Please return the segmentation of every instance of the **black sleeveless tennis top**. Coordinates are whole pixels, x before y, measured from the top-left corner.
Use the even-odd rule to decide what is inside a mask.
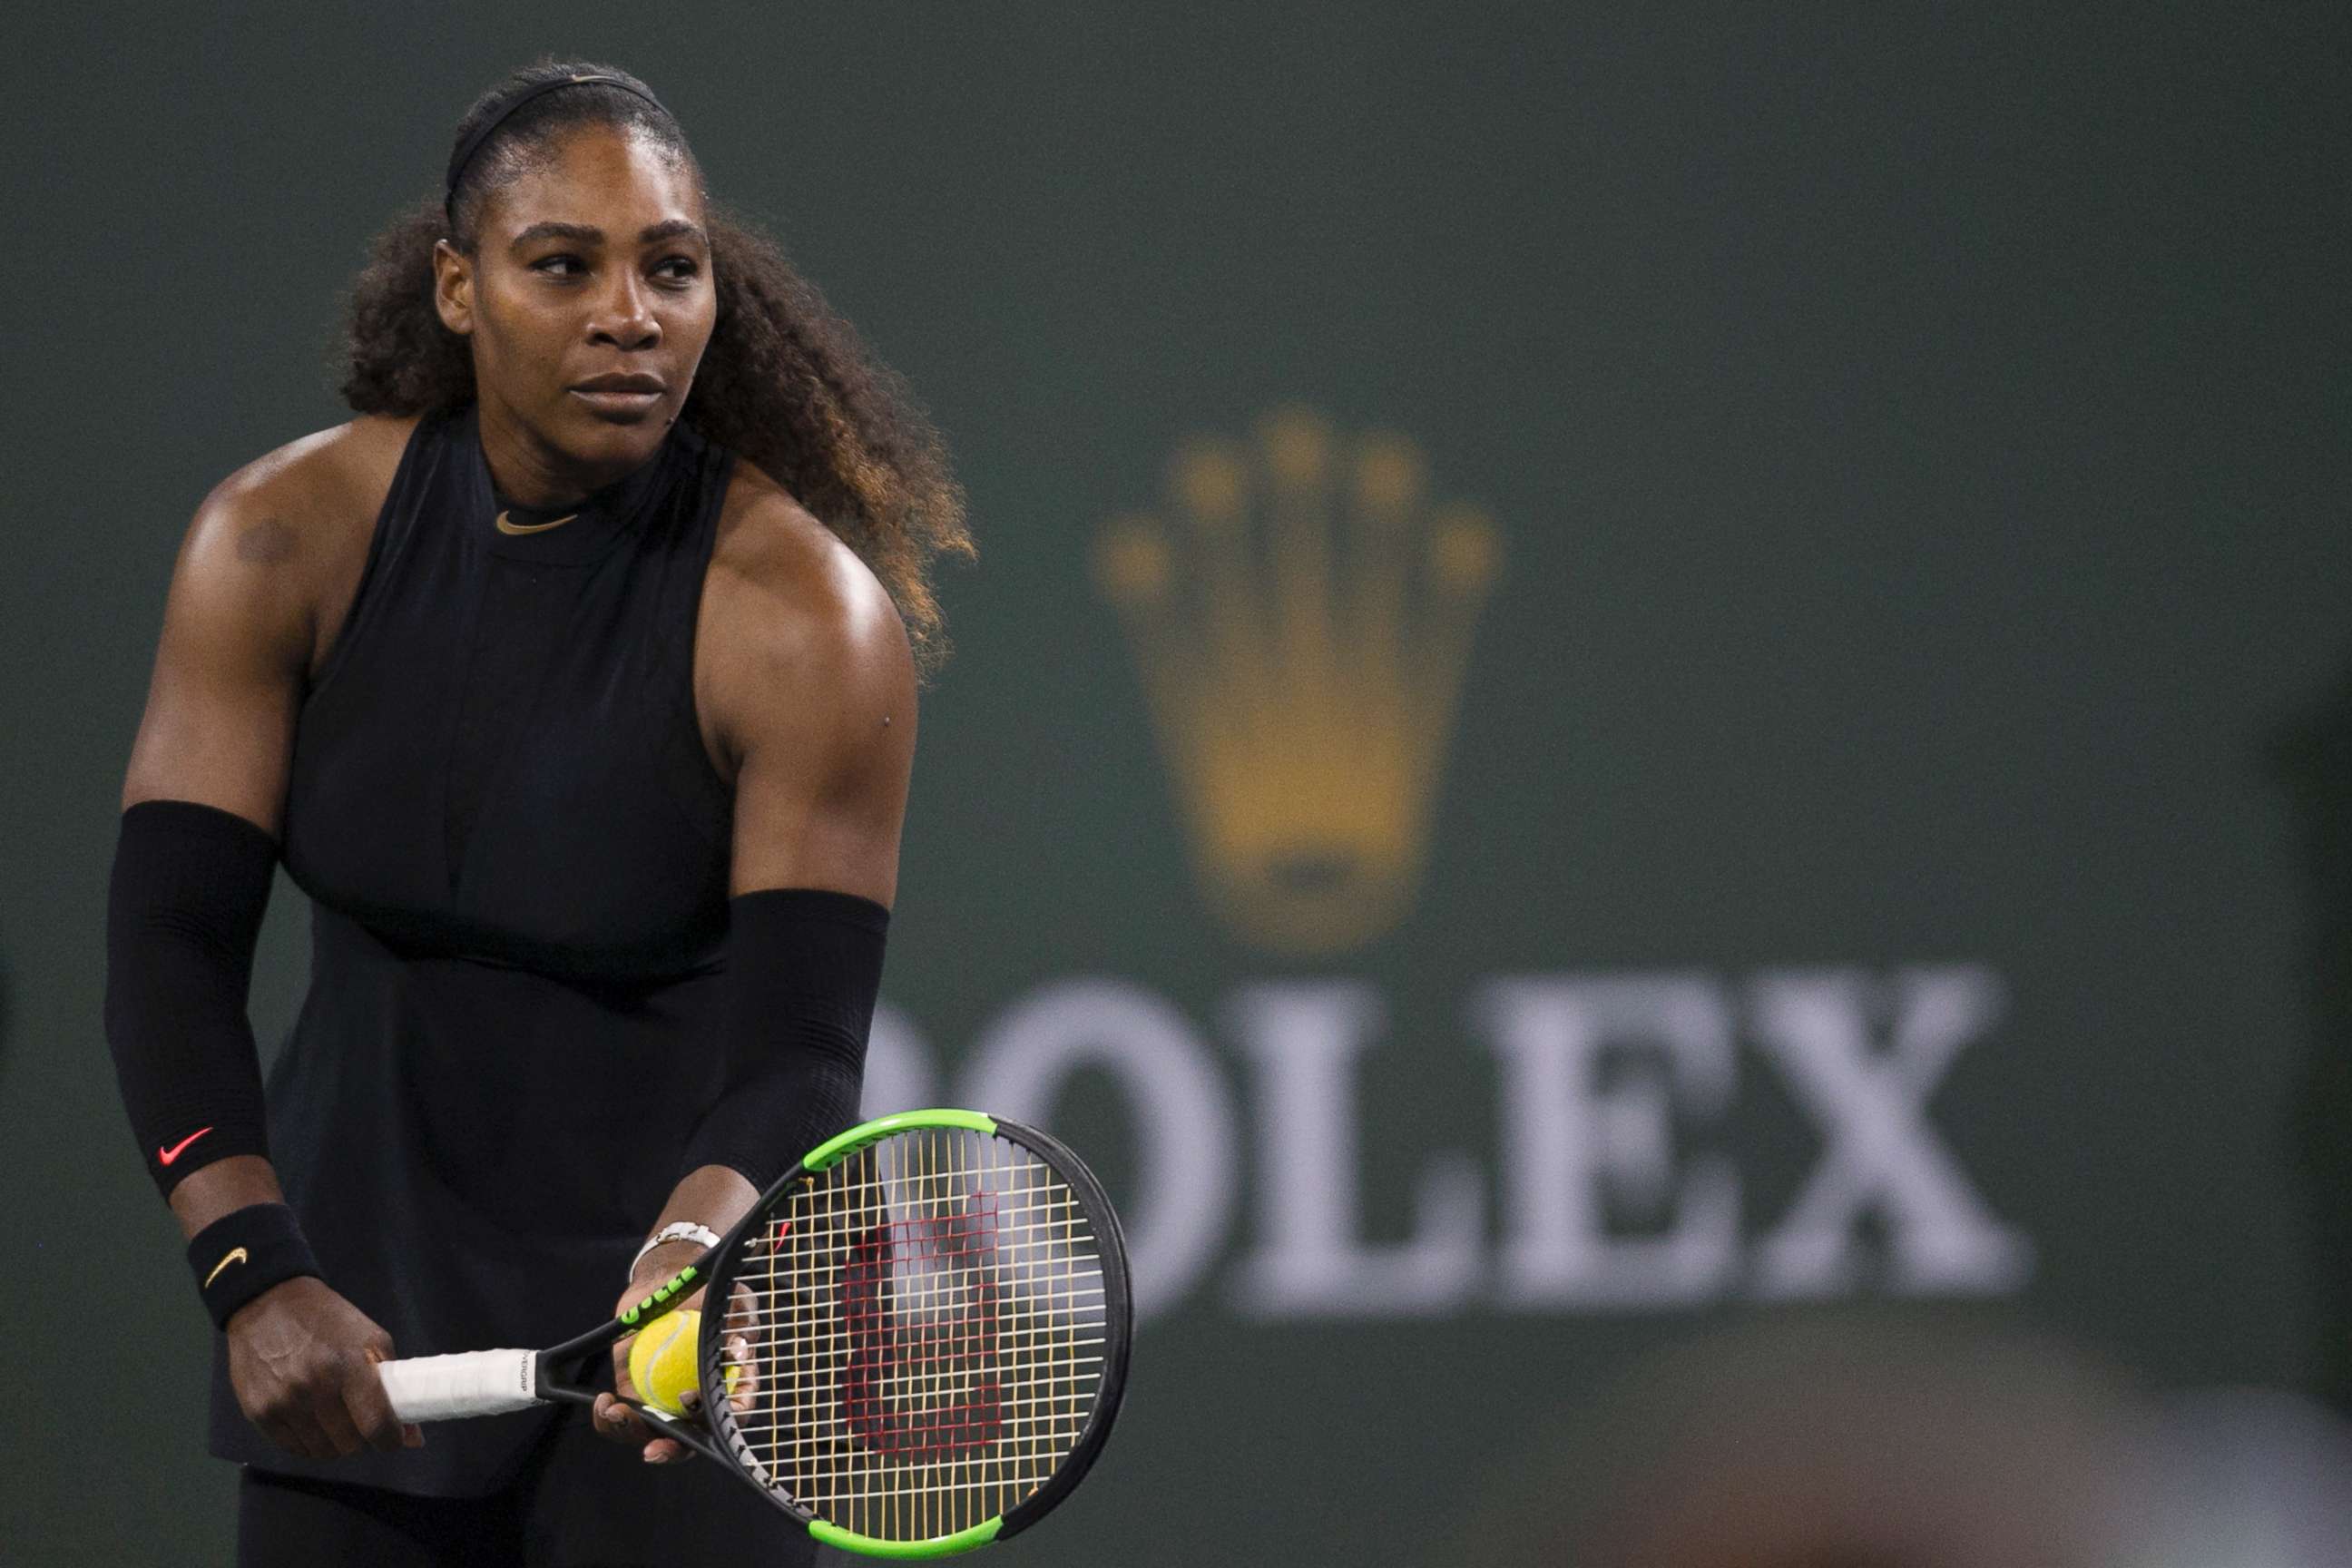
[[[562,515],[527,514],[495,499],[470,406],[418,423],[381,510],[355,601],[299,711],[280,842],[284,865],[313,903],[310,987],[267,1086],[272,1159],[331,1285],[388,1330],[402,1355],[558,1342],[591,1324],[618,1299],[633,1253],[680,1174],[686,1141],[719,1090],[717,985],[726,923],[732,796],[708,760],[692,700],[693,647],[699,604],[731,456],[679,425],[647,465]],[[238,1411],[217,1340],[211,1442],[215,1454],[265,1468],[446,1497],[498,1489],[556,1414],[541,1410],[430,1428],[425,1448],[313,1464],[277,1449]]]

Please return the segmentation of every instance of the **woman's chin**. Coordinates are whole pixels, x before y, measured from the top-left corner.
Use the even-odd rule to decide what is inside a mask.
[[[641,466],[657,452],[671,423],[665,411],[657,408],[643,416],[621,421],[595,416],[565,420],[560,446],[583,468],[593,470],[628,471]]]

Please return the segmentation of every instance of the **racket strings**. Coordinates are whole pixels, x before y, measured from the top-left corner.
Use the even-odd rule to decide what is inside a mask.
[[[1005,1512],[1036,1491],[1078,1443],[1102,1384],[1108,1332],[1103,1264],[1083,1204],[1045,1162],[1005,1138],[935,1127],[893,1135],[795,1188],[743,1245],[727,1314],[726,1360],[740,1380],[726,1421],[774,1485],[817,1517],[862,1534],[905,1542],[953,1533]]]

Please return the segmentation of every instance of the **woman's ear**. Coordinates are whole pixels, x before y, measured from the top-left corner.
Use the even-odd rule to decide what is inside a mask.
[[[434,254],[436,310],[446,327],[457,336],[469,336],[473,328],[473,264],[446,240],[436,240]]]

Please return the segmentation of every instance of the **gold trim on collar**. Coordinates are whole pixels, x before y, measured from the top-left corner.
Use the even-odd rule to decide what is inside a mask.
[[[576,519],[581,514],[575,513],[546,522],[535,524],[517,524],[510,521],[508,512],[502,510],[496,519],[496,528],[502,533],[512,536],[523,536],[550,531]]]

